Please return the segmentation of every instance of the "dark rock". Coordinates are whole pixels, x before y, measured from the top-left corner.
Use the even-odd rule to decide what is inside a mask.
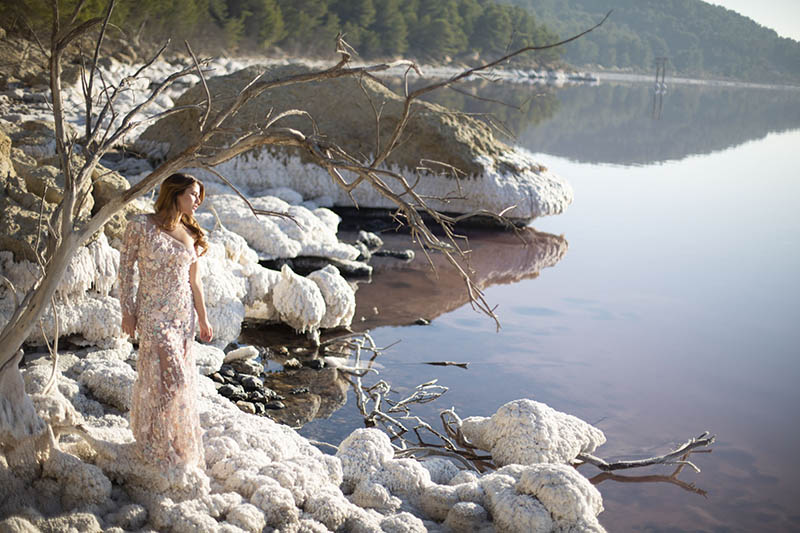
[[[218,383],[226,383],[226,382],[222,375],[221,376],[218,372],[214,372],[207,377],[209,377],[214,381]]]
[[[416,319],[414,323],[417,325],[430,325],[430,321],[424,318],[420,317],[421,318]]]
[[[219,374],[226,378],[233,378],[236,376],[236,372],[234,370],[230,365],[224,364],[223,364],[219,371]]]
[[[263,365],[253,360],[247,360],[242,359],[238,360],[235,360],[230,363],[232,368],[239,373],[253,376],[257,376],[261,374],[264,370]]]
[[[373,252],[373,255],[381,257],[390,257],[407,261],[411,261],[415,258],[415,254],[413,250],[408,249],[406,250],[381,250]]]
[[[274,410],[278,410],[283,409],[286,407],[284,403],[278,400],[272,400],[263,405],[267,409]]]
[[[302,394],[308,393],[309,391],[308,387],[295,387],[289,391],[289,394],[293,395]]]
[[[247,401],[248,398],[246,393],[243,391],[239,392],[237,391],[229,398],[230,400],[235,402],[242,401]]]
[[[229,352],[239,348],[241,346],[239,343],[235,342],[230,342],[223,350],[226,354]]]
[[[312,359],[307,361],[303,361],[303,366],[305,366],[315,370],[320,370],[324,368],[325,364],[324,360],[320,359]]]
[[[248,393],[247,397],[248,401],[255,403],[263,403],[267,401],[264,394],[260,390],[255,390]]]
[[[334,266],[339,270],[341,275],[346,278],[360,278],[369,277],[372,273],[372,267],[365,263],[358,261],[352,261],[327,257],[305,256],[301,256],[290,259],[263,260],[259,261],[260,265],[273,270],[280,270],[283,265],[288,265],[296,273],[300,275],[306,275],[312,272],[323,268],[330,264]]]
[[[283,400],[286,398],[280,394],[268,387],[264,387],[262,392],[267,400]]]
[[[244,390],[249,392],[258,390],[263,388],[263,381],[259,378],[255,376],[250,375],[246,375],[242,377],[241,382],[240,382]]]
[[[253,403],[257,415],[263,415],[266,411],[266,410],[265,406],[261,403]]]
[[[218,389],[219,394],[227,398],[231,398],[236,395],[244,395],[244,389],[236,385],[226,384]]]
[[[23,101],[26,103],[47,103],[47,97],[44,93],[40,93],[26,92],[23,97]]]

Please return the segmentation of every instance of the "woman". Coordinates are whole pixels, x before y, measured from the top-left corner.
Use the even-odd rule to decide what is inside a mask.
[[[134,217],[128,225],[120,258],[120,294],[123,331],[131,337],[139,333],[137,376],[133,389],[130,423],[141,457],[169,470],[175,467],[204,467],[202,436],[196,404],[196,370],[192,349],[196,315],[202,341],[211,341],[213,333],[207,318],[202,284],[197,271],[197,258],[206,252],[208,245],[203,232],[194,217],[194,213],[204,199],[204,185],[194,177],[184,174],[173,174],[162,183],[153,214]],[[139,277],[138,292],[133,293],[134,265],[138,262]]]

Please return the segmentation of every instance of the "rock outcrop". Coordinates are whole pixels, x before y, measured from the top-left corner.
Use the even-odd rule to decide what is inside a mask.
[[[516,205],[507,215],[512,218],[527,219],[561,212],[573,199],[570,186],[527,155],[496,139],[488,125],[427,102],[417,102],[400,144],[387,161],[386,167],[405,173],[412,184],[419,177],[417,191],[423,196],[435,198],[452,197],[448,202],[430,200],[432,206],[443,211],[470,212],[482,209],[497,212]],[[292,109],[300,109],[309,113],[314,123],[306,117],[290,117],[280,120],[278,125],[294,128],[308,135],[315,133],[315,127],[331,141],[357,156],[375,154],[376,127],[373,106],[381,111],[381,146],[385,145],[402,112],[403,99],[370,78],[339,78],[325,81],[292,85],[266,91],[243,107],[226,125],[234,131],[252,127],[255,121]],[[249,152],[219,166],[222,174],[251,192],[273,187],[290,187],[309,199],[328,196],[337,205],[352,205],[352,200],[335,184],[324,170],[310,163],[309,156],[293,148],[275,148]],[[137,146],[155,156],[170,156],[178,153],[198,137],[198,111],[188,110],[163,119],[146,130],[139,139]],[[209,86],[216,110],[263,70],[262,80],[273,80],[308,71],[300,66],[251,67],[230,75],[209,79]],[[363,207],[392,207],[391,203],[365,183],[353,190],[354,199]],[[206,97],[201,87],[195,86],[182,95],[175,103],[181,105],[203,101]],[[231,136],[214,140],[216,144],[232,140]],[[453,167],[461,173],[458,181],[453,176]],[[216,179],[208,172],[203,176],[212,181]]]

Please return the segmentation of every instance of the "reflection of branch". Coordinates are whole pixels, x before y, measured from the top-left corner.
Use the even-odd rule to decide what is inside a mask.
[[[692,483],[685,482],[673,476],[659,475],[633,476],[626,476],[607,472],[603,472],[589,479],[590,483],[596,485],[606,480],[611,480],[626,483],[645,483],[666,482],[676,485],[685,490],[702,496],[707,497],[707,491],[697,487]]]
[[[715,442],[715,435],[709,436],[709,432],[705,432],[695,438],[691,438],[685,443],[675,450],[667,454],[651,458],[635,460],[626,460],[610,463],[605,460],[586,453],[579,454],[576,459],[584,463],[589,463],[606,472],[623,469],[634,468],[659,464],[687,465],[693,468],[696,472],[700,472],[699,468],[691,462],[686,460],[688,453],[699,447],[709,446]]]

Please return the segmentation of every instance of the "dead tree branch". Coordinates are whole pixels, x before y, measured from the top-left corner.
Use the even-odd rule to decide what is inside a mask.
[[[700,469],[690,461],[680,458],[684,455],[699,448],[709,446],[714,443],[716,435],[710,435],[709,432],[705,432],[697,437],[690,438],[688,441],[673,451],[663,455],[644,459],[634,460],[626,460],[610,462],[587,453],[580,454],[575,458],[583,463],[589,463],[606,472],[614,471],[624,469],[636,468],[658,464],[677,465],[688,466],[699,473]]]

